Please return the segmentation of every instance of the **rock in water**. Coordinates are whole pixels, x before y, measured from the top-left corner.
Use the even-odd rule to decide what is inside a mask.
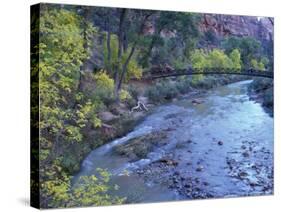
[[[249,157],[250,156],[248,152],[244,152],[242,153],[243,157]]]
[[[204,171],[202,170],[205,168],[201,165],[197,167],[196,170],[198,172]]]

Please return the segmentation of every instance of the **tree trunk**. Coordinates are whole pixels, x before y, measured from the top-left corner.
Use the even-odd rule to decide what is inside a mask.
[[[82,17],[83,19],[83,40],[84,38],[83,48],[86,49],[88,48],[87,37],[87,21],[89,17],[90,13],[90,11],[89,9],[82,6],[81,8],[83,11]],[[82,91],[83,88],[82,87],[83,75],[85,70],[87,66],[87,60],[85,60],[83,64],[80,68],[79,82],[78,85],[78,91]]]
[[[111,43],[110,45],[111,37],[111,33],[109,29],[108,28],[107,37],[107,53],[108,51],[107,60],[107,65],[108,63],[107,67],[108,65],[107,69],[109,70],[107,70],[110,74],[111,72],[111,66],[110,68],[111,64]]]
[[[121,67],[122,52],[123,44],[123,27],[126,14],[127,10],[125,9],[121,9],[120,14],[118,36],[118,50],[117,67],[115,67],[115,71],[114,76],[115,86],[114,93],[117,103],[119,100],[119,92],[118,88],[119,80],[119,74]]]
[[[120,80],[118,81],[117,90],[116,92],[119,94],[119,92],[121,89],[121,88],[125,75],[126,74],[128,65],[135,51],[137,45],[137,41],[136,39],[131,49],[130,53],[127,58],[125,62],[122,67],[122,70]],[[141,25],[137,33],[139,35],[141,34],[146,20],[150,17],[151,14],[149,14],[145,16],[141,23]]]
[[[136,43],[134,43],[134,44],[127,59],[126,60],[122,68],[121,76],[119,81],[118,83],[117,90],[118,94],[120,90],[122,85],[123,79],[124,81],[125,73],[127,72],[127,68],[130,61],[135,51],[136,45]]]

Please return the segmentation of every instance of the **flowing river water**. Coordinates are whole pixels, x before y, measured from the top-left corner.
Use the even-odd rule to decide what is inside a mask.
[[[206,93],[183,97],[182,99],[155,108],[134,130],[123,137],[115,140],[92,151],[85,159],[82,164],[81,171],[74,177],[96,174],[96,168],[103,168],[108,170],[112,176],[111,183],[119,185],[119,190],[109,193],[127,198],[127,203],[151,202],[188,199],[229,197],[273,194],[273,119],[265,112],[260,104],[250,100],[247,94],[247,88],[252,80],[247,80],[223,86],[210,90]],[[165,132],[165,137],[158,138],[162,141],[158,143],[142,158],[133,159],[125,155],[116,154],[115,148],[132,142],[135,138],[147,136],[159,132]]]

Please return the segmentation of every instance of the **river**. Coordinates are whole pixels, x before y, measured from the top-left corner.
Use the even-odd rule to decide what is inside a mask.
[[[106,168],[112,175],[111,183],[119,185],[119,190],[109,193],[121,196],[127,197],[127,203],[153,202],[161,201],[244,196],[263,195],[273,194],[273,119],[265,112],[260,104],[250,100],[247,94],[247,86],[253,81],[247,80],[216,88],[202,94],[188,95],[180,99],[153,109],[143,122],[137,125],[134,130],[123,137],[115,140],[92,151],[82,163],[81,171],[75,176],[76,180],[79,176],[96,174],[96,168]],[[116,154],[116,147],[127,145],[136,138],[143,137],[164,131],[165,135],[158,139],[162,141],[157,142],[143,158],[131,158],[126,155]]]

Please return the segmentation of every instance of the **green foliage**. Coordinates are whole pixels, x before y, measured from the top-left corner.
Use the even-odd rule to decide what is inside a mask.
[[[198,70],[202,70],[208,66],[207,55],[202,49],[197,49],[192,52],[190,60],[191,60],[192,67]]]
[[[213,49],[212,51],[208,52],[201,49],[197,49],[192,52],[190,59],[193,68],[199,71],[204,71],[204,69],[216,69],[216,68],[220,69],[233,70],[237,71],[241,70],[241,58],[240,53],[238,49],[235,49],[230,52],[229,56],[225,54],[222,50],[218,49]],[[196,75],[194,76],[193,77],[193,81],[196,82],[203,80],[203,76],[201,75]]]
[[[111,55],[110,60],[109,62],[108,57],[108,51],[106,43],[106,39],[104,39],[103,46],[103,54],[105,62],[105,66],[108,70],[112,70],[111,71],[110,75],[113,76],[113,71],[117,70],[121,71],[121,67],[125,62],[128,57],[130,50],[130,48],[125,52],[122,55],[122,56],[121,60],[122,64],[118,64],[118,39],[117,35],[113,34],[112,34],[110,38]],[[125,79],[128,80],[132,78],[140,79],[142,75],[142,70],[139,66],[137,60],[133,57],[130,61],[127,68],[128,70],[125,75]]]
[[[89,52],[84,48],[86,40],[85,39],[83,30],[80,28],[82,21],[80,17],[74,13],[63,9],[59,10],[53,9],[48,9],[43,11],[43,15],[40,19],[40,35],[39,54],[40,60],[39,67],[40,89],[40,115],[41,117],[40,122],[41,130],[49,128],[53,134],[66,133],[66,136],[74,137],[77,141],[81,140],[81,136],[77,127],[78,126],[65,125],[66,120],[72,119],[73,108],[68,108],[75,99],[74,98],[79,81],[80,67],[84,60],[87,59]],[[94,28],[89,26],[85,33],[89,34],[94,32]]]
[[[145,94],[150,100],[152,103],[157,104],[162,103],[170,100],[179,96],[179,94],[185,94],[191,90],[196,89],[210,89],[214,87],[220,85],[224,85],[233,82],[233,78],[229,77],[230,76],[224,77],[221,76],[218,78],[214,76],[207,76],[202,79],[198,78],[195,81],[194,79],[187,76],[181,76],[174,81],[168,80],[164,80],[148,88]]]
[[[172,67],[177,70],[186,68],[187,64],[187,62],[184,57],[177,57],[179,58],[174,58],[176,59],[172,60]]]
[[[122,88],[119,94],[119,98],[121,102],[123,102],[132,98],[129,92],[123,89]]]
[[[96,85],[98,89],[102,89],[106,90],[111,91],[114,89],[114,83],[113,79],[112,79],[107,75],[105,71],[101,70],[99,73],[95,73],[94,76],[95,81],[96,79]]]
[[[187,63],[188,58],[189,60],[190,52],[195,48],[199,34],[197,24],[200,19],[196,14],[183,12],[179,13],[171,12],[161,12],[155,21],[155,33],[151,36],[151,40],[149,44],[147,44],[146,49],[147,49],[142,60],[146,61],[146,65],[149,62],[154,65],[160,65],[164,63],[171,64],[177,66],[184,67]]]
[[[238,49],[234,49],[230,54],[228,57],[222,50],[218,49],[213,49],[212,51],[208,52],[201,49],[196,49],[191,55],[191,59],[192,67],[200,71],[204,69],[209,68],[216,69],[214,68],[233,69],[237,70],[241,69],[241,66],[240,53]]]
[[[106,193],[111,190],[117,190],[119,186],[109,186],[110,174],[106,171],[101,169],[97,169],[98,174],[90,176],[83,176],[78,179],[73,188],[71,188],[71,178],[64,174],[63,173],[61,179],[56,179],[48,180],[43,183],[41,187],[44,194],[50,199],[47,207],[55,208],[68,207],[91,206],[107,205],[116,204],[120,204],[124,202],[126,198],[120,198],[116,196],[111,196]]]
[[[103,98],[110,96],[110,98],[113,94],[114,88],[114,80],[109,77],[106,73],[106,72],[102,70],[102,71],[99,72],[94,74],[93,77],[95,81],[96,85],[96,92]]]
[[[128,70],[126,76],[126,81],[127,81],[132,78],[139,79],[142,77],[142,73],[143,71],[141,67],[140,69],[140,67],[135,59],[133,59],[129,62],[128,66]]]
[[[81,105],[79,103],[78,108],[79,108],[76,112],[76,118],[77,116],[76,122],[80,128],[85,127],[88,121],[94,126],[92,127],[100,127],[101,125],[101,120],[97,118],[97,114],[96,112],[98,109],[99,105],[94,103],[90,100],[87,101],[87,102]]]
[[[105,63],[105,67],[109,70],[113,70],[117,68],[118,68],[118,39],[117,35],[113,34],[110,37],[110,60],[108,60],[109,54],[107,46],[107,42],[105,37],[104,39],[103,46],[103,54]]]
[[[231,59],[232,63],[232,68],[236,70],[242,69],[241,68],[241,58],[240,51],[237,49],[235,49],[230,53],[229,58]]]
[[[101,205],[105,205],[120,204],[124,202],[125,198],[121,198],[114,196],[112,197],[107,194],[109,190],[115,190],[119,189],[117,185],[113,186],[109,186],[110,176],[110,174],[106,171],[101,169],[97,169],[98,173],[97,177],[96,175],[88,176],[84,176],[80,177],[73,190],[72,193],[73,198],[72,201],[73,206],[84,206]]]
[[[228,69],[233,68],[231,59],[221,50],[219,49],[213,49],[207,56],[207,68],[223,68]]]
[[[114,102],[114,88],[115,84],[113,79],[103,70],[100,71],[100,72],[93,74],[93,76],[94,82],[96,86],[95,87],[94,93],[92,98],[97,101],[103,102],[106,105],[108,105]]]
[[[80,66],[90,57],[90,52],[92,37],[95,33],[95,28],[81,17],[71,10],[59,9],[55,7],[44,7],[41,14],[40,21],[40,44],[36,47],[40,62],[39,64],[40,92],[40,165],[41,207],[59,207],[121,203],[123,199],[115,198],[104,193],[111,189],[107,184],[109,177],[105,175],[105,172],[101,172],[101,178],[92,178],[86,179],[91,185],[90,191],[83,187],[77,187],[74,192],[71,188],[71,179],[63,166],[73,165],[73,162],[63,154],[65,149],[83,142],[84,136],[83,129],[87,126],[97,128],[101,126],[101,121],[97,116],[98,111],[102,104],[101,100],[97,98],[91,98],[79,88],[81,81],[81,76],[85,76]],[[107,94],[112,93],[114,86],[113,81],[103,70],[93,77],[96,83],[97,91],[101,91]],[[35,63],[31,70],[36,71],[37,67]]]
[[[250,63],[251,63],[251,68],[255,69],[256,70],[265,71],[265,66],[263,62],[261,61],[258,62],[256,59],[252,59]]]
[[[250,60],[253,58],[259,58],[261,55],[261,43],[253,38],[251,37],[244,37],[240,38],[236,37],[229,37],[222,42],[222,46],[225,50],[228,55],[233,49],[237,49],[240,51],[241,55],[241,59],[243,63],[244,66],[248,67],[250,64]]]
[[[155,84],[157,85],[149,88],[146,92],[146,95],[154,102],[162,102],[166,100],[169,100],[175,97],[178,93],[178,91],[175,83],[168,81],[166,82],[164,81],[160,83]]]

